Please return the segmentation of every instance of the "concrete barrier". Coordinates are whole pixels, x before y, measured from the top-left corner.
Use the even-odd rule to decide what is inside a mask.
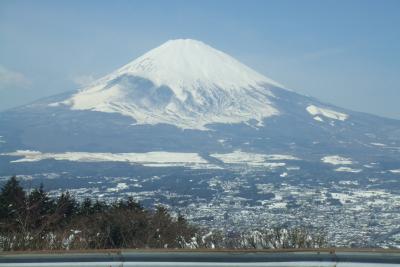
[[[175,250],[166,251],[140,250],[142,251],[112,251],[64,252],[52,252],[44,253],[40,252],[26,253],[0,253],[0,266],[21,267],[53,266],[62,267],[70,266],[111,267],[128,267],[175,266],[192,266],[201,267],[205,266],[209,267],[216,266],[247,266],[252,267],[271,266],[284,267],[295,266],[314,267],[319,266],[323,267],[334,266],[338,267],[375,266],[400,266],[400,252],[394,251],[337,251],[333,250],[297,251],[275,251],[273,250],[265,251],[173,251]]]

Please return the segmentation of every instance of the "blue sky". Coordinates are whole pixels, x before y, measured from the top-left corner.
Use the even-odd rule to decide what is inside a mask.
[[[256,70],[298,92],[316,97],[324,101],[347,108],[400,119],[400,1],[380,0],[292,1],[166,1],[4,1],[0,1],[0,110],[23,104],[39,98],[74,89],[127,63],[138,56],[170,39],[191,38],[200,40],[235,57]]]

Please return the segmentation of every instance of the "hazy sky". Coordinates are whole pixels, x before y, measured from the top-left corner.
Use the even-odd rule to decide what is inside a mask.
[[[0,110],[23,104],[42,97],[77,88],[125,64],[149,50],[170,39],[191,38],[200,40],[235,57],[256,70],[298,92],[316,97],[324,101],[347,108],[400,119],[400,1],[379,0],[293,1],[167,1],[11,1],[1,0],[0,5]]]

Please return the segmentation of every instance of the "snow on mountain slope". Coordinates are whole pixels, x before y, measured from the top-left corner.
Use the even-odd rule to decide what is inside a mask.
[[[308,113],[309,113],[314,116],[315,116],[314,119],[319,121],[323,121],[321,117],[317,116],[319,115],[328,118],[336,120],[344,121],[350,117],[346,114],[340,112],[325,108],[318,107],[314,105],[309,105],[306,109]]]
[[[219,123],[237,123],[244,122],[254,119],[261,125],[264,118],[280,114],[271,99],[275,98],[269,89],[275,87],[284,88],[280,84],[258,73],[226,54],[198,41],[188,39],[186,40],[171,40],[145,54],[114,72],[98,80],[66,100],[52,105],[66,104],[75,110],[91,110],[111,113],[115,112],[134,118],[137,124],[157,124],[162,123],[171,124],[181,128],[206,130],[206,124]]]

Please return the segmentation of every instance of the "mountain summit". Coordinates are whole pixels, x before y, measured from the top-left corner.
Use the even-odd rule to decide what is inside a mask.
[[[122,114],[133,118],[137,124],[171,124],[181,128],[197,129],[204,130],[207,124],[220,123],[237,123],[255,120],[261,125],[264,118],[279,114],[278,109],[272,104],[271,100],[274,96],[269,89],[273,87],[283,87],[280,84],[258,73],[230,56],[199,41],[188,39],[177,39],[168,41],[119,69],[93,83],[62,103],[76,110],[90,110]]]

